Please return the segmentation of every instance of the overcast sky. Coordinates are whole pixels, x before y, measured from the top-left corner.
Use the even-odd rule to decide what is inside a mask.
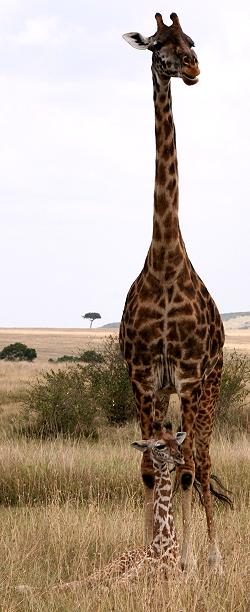
[[[88,311],[100,312],[103,324],[120,320],[127,291],[142,267],[151,238],[152,225],[155,145],[150,52],[133,50],[122,38],[123,32],[138,31],[148,36],[156,31],[154,12],[161,11],[168,25],[170,11],[177,11],[184,31],[195,40],[201,71],[199,83],[189,88],[180,80],[173,80],[172,89],[180,174],[180,224],[188,252],[193,264],[215,299],[221,312],[250,310],[249,287],[249,140],[249,0],[235,2],[223,0],[159,3],[147,0],[105,0],[0,0],[0,183],[1,227],[0,252],[2,269],[1,288],[0,326],[31,326],[74,327],[89,326],[80,316]]]

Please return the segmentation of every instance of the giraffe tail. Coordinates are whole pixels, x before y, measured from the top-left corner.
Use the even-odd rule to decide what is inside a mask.
[[[216,474],[211,474],[210,479],[210,490],[213,496],[223,503],[229,505],[232,510],[234,506],[230,495],[234,494],[229,489],[228,491]],[[198,476],[196,474],[193,485],[195,489],[198,493],[201,504],[204,505],[202,493],[202,486]],[[178,492],[180,482],[176,473],[172,492],[173,496]],[[214,486],[213,481],[218,485],[220,490]],[[176,471],[174,466],[174,468],[170,470],[171,472]]]
[[[211,474],[210,479],[210,490],[213,496],[214,496],[221,502],[229,505],[232,510],[233,508],[233,502],[231,498],[228,494],[232,495],[232,491],[228,490],[221,481],[215,474]],[[194,489],[198,492],[201,503],[204,505],[202,495],[202,486],[197,476],[196,475],[194,482]],[[220,490],[214,486],[213,481],[218,485]]]

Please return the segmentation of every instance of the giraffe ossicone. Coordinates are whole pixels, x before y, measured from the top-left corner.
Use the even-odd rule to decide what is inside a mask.
[[[186,433],[183,449],[185,463],[177,468],[182,488],[183,540],[181,558],[182,567],[187,568],[191,551],[191,502],[194,477],[200,482],[206,514],[209,539],[209,563],[214,564],[220,561],[213,513],[210,484],[211,464],[209,449],[216,403],[219,393],[223,359],[224,329],[218,310],[210,294],[189,260],[180,230],[178,212],[179,203],[178,170],[175,129],[172,111],[171,77],[181,78],[186,85],[196,85],[200,71],[193,40],[183,32],[176,13],[169,15],[173,23],[169,26],[165,25],[161,15],[156,13],[157,30],[154,35],[146,37],[137,32],[131,32],[123,36],[134,48],[149,50],[152,54],[152,69],[155,117],[156,156],[153,227],[152,239],[143,269],[130,288],[126,299],[120,329],[120,346],[126,361],[136,401],[143,439],[151,439],[154,418],[162,420],[166,412],[171,393],[177,393],[180,399],[181,427]],[[145,536],[147,544],[153,539],[153,510],[154,476],[153,464],[149,451],[144,451],[141,468],[145,492]],[[195,446],[195,460],[193,453]]]

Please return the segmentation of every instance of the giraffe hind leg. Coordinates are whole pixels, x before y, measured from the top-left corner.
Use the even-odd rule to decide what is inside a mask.
[[[195,421],[199,406],[199,400],[201,393],[201,387],[199,381],[195,383],[186,384],[184,389],[180,391],[181,413],[181,429],[186,432],[186,437],[182,445],[182,449],[185,461],[184,465],[178,466],[176,473],[176,485],[179,481],[182,489],[182,513],[183,535],[181,554],[181,568],[184,570],[195,568],[195,560],[192,551],[192,498],[193,486],[195,475],[195,465],[193,455],[193,447],[195,427]]]

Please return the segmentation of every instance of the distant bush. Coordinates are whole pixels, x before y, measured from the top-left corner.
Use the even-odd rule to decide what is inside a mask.
[[[96,351],[93,349],[88,349],[79,355],[78,360],[81,361],[89,363],[100,363],[104,362],[104,357],[101,353]]]
[[[135,417],[135,404],[127,371],[124,361],[121,355],[117,339],[111,336],[104,342],[102,356],[102,360],[93,361],[84,366],[80,364],[72,364],[65,369],[45,373],[41,379],[31,385],[26,398],[24,415],[27,424],[26,431],[31,434],[48,436],[60,434],[70,434],[96,437],[101,423],[114,423],[121,424]]]
[[[0,353],[0,359],[3,359],[11,361],[33,361],[37,356],[36,349],[27,347],[25,344],[19,342],[11,344],[5,347]]]
[[[93,349],[88,349],[78,355],[64,355],[55,359],[49,359],[49,362],[55,363],[72,362],[82,362],[91,363],[91,362],[100,363],[104,361],[103,357],[101,353],[96,351]]]
[[[63,356],[54,359],[52,358],[51,357],[48,361],[51,363],[56,363],[73,362],[78,361],[78,359],[73,355],[63,355]]]
[[[229,429],[236,428],[246,428],[248,425],[248,411],[246,410],[247,398],[249,394],[250,372],[250,359],[246,354],[242,354],[234,351],[225,355],[221,383],[220,395],[217,407],[217,413],[216,417],[219,425],[225,426]]]

